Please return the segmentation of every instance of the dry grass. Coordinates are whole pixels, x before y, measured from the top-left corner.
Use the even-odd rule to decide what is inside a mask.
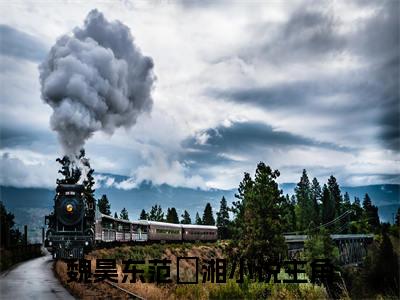
[[[125,246],[108,249],[98,249],[87,255],[85,259],[90,259],[92,264],[92,273],[95,269],[95,258],[115,258],[117,262],[117,270],[119,277],[119,286],[144,298],[151,300],[166,299],[170,300],[197,299],[203,300],[208,299],[256,299],[263,298],[267,289],[271,292],[268,296],[273,299],[327,299],[326,289],[311,284],[293,285],[254,283],[248,282],[243,285],[237,284],[235,280],[228,280],[227,284],[202,283],[201,265],[204,260],[220,258],[225,258],[229,261],[226,244],[218,242],[214,244],[176,244],[137,246]],[[165,258],[171,260],[170,265],[172,284],[141,283],[139,279],[136,283],[122,283],[122,260],[130,259],[145,259],[147,264],[140,267],[147,273],[148,259],[161,259]],[[62,283],[76,296],[82,299],[128,299],[125,293],[105,283],[96,283],[84,284],[73,282],[67,284],[67,264],[58,260],[55,270]],[[199,284],[177,284],[177,257],[199,257],[198,274]],[[194,260],[182,261],[180,263],[180,280],[193,280],[196,268]]]
[[[199,288],[192,285],[176,285],[177,276],[176,272],[177,268],[177,257],[199,257],[199,272],[201,269],[200,260],[223,257],[223,252],[221,248],[217,248],[212,244],[202,245],[180,244],[174,245],[125,246],[108,249],[99,249],[92,252],[84,258],[91,260],[92,272],[95,270],[95,258],[116,258],[117,262],[117,270],[119,282],[119,286],[140,296],[146,299],[206,299],[207,286],[203,287],[199,294]],[[123,274],[122,271],[122,260],[133,258],[132,255],[137,256],[136,259],[142,258],[141,256],[147,260],[152,258],[161,259],[171,259],[171,274],[172,284],[143,283],[138,279],[136,283],[122,283]],[[129,299],[126,294],[111,286],[105,283],[92,283],[86,284],[74,282],[68,282],[67,265],[64,261],[57,261],[55,268],[55,272],[61,283],[74,295],[81,299]],[[180,274],[180,278],[184,280],[189,280],[194,277],[195,269],[195,260],[180,261]],[[196,290],[195,294],[189,291]],[[193,298],[190,296],[199,296],[203,296]],[[199,281],[201,281],[201,277],[199,273]],[[190,293],[188,297],[186,291]],[[178,288],[178,296],[176,293]]]

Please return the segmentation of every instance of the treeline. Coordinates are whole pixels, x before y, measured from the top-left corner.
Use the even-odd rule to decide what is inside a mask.
[[[179,219],[177,211],[175,207],[167,208],[166,214],[162,209],[161,205],[156,204],[151,207],[150,212],[146,212],[143,208],[139,216],[139,220],[146,220],[179,224],[193,224],[192,219],[188,211],[184,209],[184,213],[181,215],[181,219]],[[214,218],[212,207],[210,203],[207,203],[204,210],[202,217],[197,212],[194,220],[194,224],[201,225],[213,225],[226,224],[218,221],[220,220],[219,213],[217,213],[217,224]],[[111,216],[111,206],[106,195],[103,195],[98,201],[98,207],[100,212],[107,215]],[[114,213],[114,218],[129,220],[128,211],[124,207],[118,216],[117,212]],[[225,211],[222,215],[226,215],[227,220],[229,220],[229,217],[225,198],[223,198],[224,203]]]
[[[165,215],[160,205],[154,204],[148,214],[143,208],[139,217],[140,220],[146,220],[163,222],[179,224],[179,223],[184,224],[193,224],[189,211],[185,210],[181,217],[180,221],[177,213],[176,208],[172,207],[173,208],[168,208]],[[202,217],[202,219],[197,212],[194,220],[194,224],[201,225],[215,225],[216,223],[213,214],[212,208],[210,203],[207,203],[204,210]]]
[[[336,179],[332,174],[326,183],[322,186],[315,177],[310,181],[306,170],[303,170],[302,176],[296,186],[294,195],[290,197],[286,195],[282,206],[285,225],[284,229],[288,232],[305,232],[313,229],[317,227],[326,227],[329,232],[334,233],[370,233],[379,231],[380,223],[377,206],[373,205],[371,199],[368,194],[365,194],[362,203],[358,197],[355,197],[353,203],[351,203],[349,195],[346,191],[343,195]]]

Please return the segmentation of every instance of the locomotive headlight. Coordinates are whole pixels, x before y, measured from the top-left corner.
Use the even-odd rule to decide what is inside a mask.
[[[85,241],[85,246],[88,246],[89,244],[89,242],[87,241]]]
[[[66,206],[66,210],[68,213],[72,213],[73,209],[73,205],[71,204],[67,204]]]

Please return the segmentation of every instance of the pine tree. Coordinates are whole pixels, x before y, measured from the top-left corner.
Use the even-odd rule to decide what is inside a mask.
[[[282,214],[282,219],[283,227],[285,232],[291,232],[296,230],[296,221],[295,208],[290,199],[289,195],[287,194],[284,199],[284,201],[281,208]]]
[[[360,200],[358,197],[354,197],[354,201],[350,204],[350,208],[352,212],[350,215],[350,232],[354,234],[357,233],[367,233],[369,232],[367,222],[363,220],[363,209],[361,206]],[[345,193],[344,199],[344,203],[348,202],[347,201],[346,197],[347,197]]]
[[[322,191],[322,223],[324,224],[328,222],[329,222],[335,218],[335,205],[334,201],[326,184],[324,184]]]
[[[14,218],[16,217],[10,211],[9,213],[1,200],[0,203],[0,246],[6,248],[12,244],[16,244],[12,242],[12,229],[15,224]]]
[[[121,211],[120,215],[120,219],[125,220],[129,220],[128,211],[127,212],[126,208],[123,208]]]
[[[384,228],[382,235],[382,240],[377,250],[372,249],[372,253],[369,254],[365,262],[364,274],[362,274],[366,280],[365,284],[367,288],[376,292],[384,294],[388,292],[394,295],[399,295],[399,274],[400,274],[398,257],[396,253],[393,249],[393,246],[386,229]]]
[[[98,205],[99,211],[103,214],[110,216],[111,214],[110,208],[110,204],[106,195],[104,193],[101,198],[98,201]]]
[[[304,230],[308,228],[311,220],[313,222],[314,214],[314,206],[313,208],[311,189],[309,179],[306,170],[304,169],[300,180],[295,189],[295,192],[298,203],[297,226],[299,230]]]
[[[212,208],[210,203],[207,203],[203,214],[202,223],[204,225],[215,225],[215,220],[213,215]]]
[[[352,212],[352,206],[350,201],[350,197],[347,191],[346,191],[343,197],[343,201],[342,208],[343,212],[348,212]],[[352,215],[353,214],[349,213],[346,217],[344,221],[346,226],[344,226],[341,232],[341,233],[345,234],[349,233],[349,232],[351,229],[353,233],[354,229],[349,228],[351,227],[352,227],[351,221],[352,219]],[[349,226],[350,224],[350,227]]]
[[[340,188],[335,177],[332,174],[328,180],[328,187],[334,206],[335,217],[336,217],[340,216],[343,212],[342,205],[342,201],[343,201],[341,193]]]
[[[227,202],[224,196],[223,196],[220,202],[220,209],[218,213],[217,211],[217,220],[216,224],[218,228],[218,234],[221,239],[225,239],[229,237],[228,227],[230,222],[229,221],[229,212],[227,204]]]
[[[400,226],[400,208],[398,208],[395,219],[395,224],[398,226]]]
[[[354,201],[351,207],[354,212],[353,214],[354,218],[354,219],[352,220],[357,221],[361,220],[363,212],[363,210],[361,206],[360,198],[358,197],[354,197]]]
[[[196,212],[196,214],[195,221],[196,225],[202,225],[202,221],[200,217],[198,212]]]
[[[118,219],[118,215],[116,211],[114,214],[114,218],[117,219]]]
[[[233,238],[246,257],[259,258],[263,260],[276,259],[281,255],[286,253],[286,247],[285,240],[283,236],[283,229],[281,209],[284,199],[276,181],[280,174],[278,170],[273,171],[270,167],[261,162],[257,166],[254,182],[251,178],[249,174],[245,173],[244,179],[239,186],[238,193],[234,196],[239,200],[234,203],[232,210],[235,215],[234,226],[238,229],[233,232]]]
[[[182,217],[181,224],[191,224],[191,220],[190,215],[185,209],[184,212],[181,216]]]
[[[378,213],[378,207],[374,205],[372,205],[372,201],[367,193],[366,193],[363,201],[364,217],[364,218],[368,223],[370,227],[370,231],[371,230],[375,232],[379,230],[380,222],[379,216]]]
[[[171,223],[179,224],[179,220],[176,209],[173,207],[170,209],[169,207],[167,210],[166,222]]]
[[[141,211],[139,219],[142,220],[148,220],[148,215],[144,209],[141,210],[143,211]]]
[[[160,205],[155,204],[151,209],[150,212],[149,216],[149,220],[153,221],[157,221],[161,222],[164,221],[164,214]]]
[[[322,192],[321,187],[317,179],[317,178],[314,177],[312,181],[311,190],[311,194],[313,209],[313,217],[312,219],[315,225],[320,225],[321,223],[321,218],[320,205],[322,202]]]
[[[232,235],[233,239],[238,241],[244,235],[246,230],[245,217],[244,215],[245,211],[245,205],[247,200],[252,196],[252,192],[254,183],[249,173],[245,172],[242,182],[240,182],[238,190],[238,194],[235,194],[235,196],[238,200],[233,202],[230,211],[234,214],[235,218],[233,219],[231,228],[232,230]]]

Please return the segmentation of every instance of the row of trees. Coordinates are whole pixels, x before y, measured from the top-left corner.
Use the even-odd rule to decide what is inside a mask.
[[[139,219],[143,220],[147,220],[165,222],[179,224],[179,223],[184,224],[192,224],[192,220],[190,215],[188,211],[184,209],[184,213],[181,215],[181,219],[180,221],[176,209],[173,207],[167,209],[166,216],[162,210],[161,205],[155,204],[151,209],[148,214],[143,208],[140,214]],[[212,208],[210,203],[207,203],[204,210],[202,218],[196,212],[194,223],[198,225],[215,225],[215,220],[213,214]]]
[[[357,196],[352,204],[348,192],[342,195],[338,182],[332,174],[323,188],[315,177],[310,181],[306,170],[303,170],[302,176],[296,186],[295,193],[290,199],[287,194],[284,205],[286,209],[286,230],[291,231],[306,231],[317,226],[324,224],[334,223],[329,228],[330,232],[344,233],[375,232],[379,231],[380,222],[377,207],[373,205],[371,200],[368,194],[365,195],[362,206]]]
[[[147,220],[180,224],[192,224],[192,220],[190,215],[188,211],[184,209],[184,213],[181,216],[181,220],[179,220],[178,214],[176,208],[168,208],[165,215],[160,205],[154,204],[148,214],[143,208],[139,217],[140,220]],[[212,207],[210,203],[207,203],[204,210],[202,219],[197,212],[193,223],[200,225],[214,225],[216,224],[213,213]],[[221,201],[223,211],[217,212],[217,226],[227,227],[229,220],[229,215],[228,210],[227,203],[224,197]],[[99,211],[104,214],[111,216],[111,206],[108,199],[106,195],[102,195],[98,202]],[[129,220],[128,211],[124,207],[118,216],[116,212],[114,214],[114,218]]]

